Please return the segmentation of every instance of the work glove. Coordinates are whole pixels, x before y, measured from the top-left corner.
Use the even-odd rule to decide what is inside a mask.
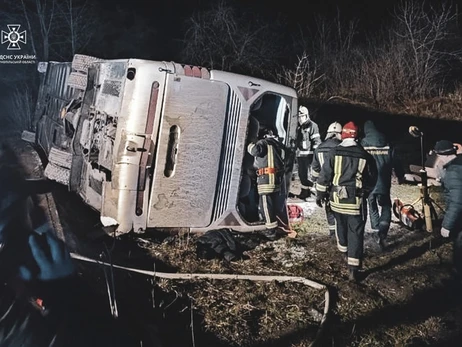
[[[316,191],[316,205],[320,207],[323,207],[323,203],[327,203],[329,199],[329,193],[325,192]]]
[[[440,232],[442,237],[447,238],[449,237],[450,231],[447,229],[443,227],[442,227]]]
[[[323,206],[323,198],[321,197],[317,197],[316,200],[316,205],[322,208]]]
[[[24,265],[19,268],[20,276],[23,280],[29,281],[34,280],[48,281],[66,278],[72,276],[76,270],[72,259],[63,242],[56,237],[51,229],[48,231],[41,235],[35,232],[29,236],[29,246],[33,257],[38,267],[38,272],[34,274],[28,266]]]

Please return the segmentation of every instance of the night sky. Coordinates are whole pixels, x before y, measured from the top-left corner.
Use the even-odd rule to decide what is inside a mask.
[[[160,59],[172,59],[163,47],[170,39],[183,40],[186,27],[186,20],[196,11],[208,9],[217,4],[219,0],[164,0],[160,1],[132,0],[94,0],[87,3],[96,5],[95,9],[99,22],[105,26],[94,30],[96,34],[92,48],[87,52],[82,53],[100,55],[106,51],[110,56],[104,58],[121,57],[135,53],[141,58]],[[389,19],[394,7],[399,4],[402,0],[321,0],[317,1],[299,0],[270,1],[266,0],[227,0],[228,4],[254,17],[258,16],[270,22],[277,20],[285,21],[284,32],[288,34],[294,33],[299,34],[301,29],[314,29],[315,18],[322,16],[333,19],[339,13],[342,20],[354,19],[358,21],[356,30],[360,37],[372,33]],[[127,41],[134,46],[139,45],[146,49],[146,54],[131,47],[119,48],[110,52],[110,44],[122,46]],[[8,7],[12,5],[11,0],[0,0],[0,8],[7,11]],[[427,0],[426,3],[440,4],[442,0]],[[462,0],[453,0],[453,4],[462,6]],[[76,0],[76,4],[85,0]],[[164,50],[164,56],[159,52]],[[102,52],[97,52],[100,47]],[[152,52],[157,50],[158,54]]]
[[[315,16],[322,15],[328,17],[336,16],[338,9],[342,17],[359,19],[362,29],[366,30],[377,27],[382,21],[387,19],[395,6],[399,4],[402,0],[322,0],[318,1],[300,0],[271,1],[265,0],[228,0],[228,4],[234,4],[243,9],[249,8],[256,13],[270,19],[282,15],[290,22],[294,22],[302,25],[311,23]],[[122,0],[98,0],[109,12],[116,4],[124,8],[133,10],[149,18],[154,18],[156,22],[174,27],[179,25],[196,10],[206,8],[218,2],[218,0],[168,0],[164,1]],[[443,0],[426,0],[427,4],[440,4]],[[462,5],[462,0],[453,0],[454,5]]]
[[[91,41],[76,53],[93,55],[106,59],[112,59],[132,57],[155,60],[182,60],[178,52],[182,48],[184,36],[187,26],[186,22],[195,11],[208,10],[220,0],[164,0],[160,1],[132,0],[93,0],[87,2],[95,6],[94,11],[99,25],[93,29]],[[271,23],[279,20],[285,24],[277,29],[286,35],[287,42],[303,31],[303,37],[308,38],[307,29],[315,31],[315,21],[317,17],[334,18],[338,13],[344,22],[353,19],[357,21],[357,39],[363,39],[389,21],[394,8],[402,0],[321,0],[317,1],[299,0],[270,1],[266,0],[227,0],[228,4],[244,14],[250,14],[249,18],[259,17]],[[72,59],[64,52],[57,53],[50,51],[50,60]],[[0,9],[7,11],[13,3],[11,0],[0,0]],[[295,56],[300,53],[290,49],[284,53],[286,57]],[[425,3],[440,4],[442,0],[427,0]],[[454,0],[453,4],[462,7],[462,0]],[[31,54],[30,47],[23,52]],[[86,0],[74,0],[78,3]],[[21,24],[26,27],[24,20]],[[54,48],[60,48],[55,44]]]
[[[357,39],[361,39],[373,33],[389,21],[394,7],[402,2],[399,0],[321,0],[317,1],[299,0],[270,1],[266,0],[228,0],[227,3],[241,10],[245,13],[253,13],[271,22],[277,19],[282,19],[285,23],[285,34],[300,34],[301,30],[314,30],[315,18],[321,16],[328,18],[335,18],[339,12],[342,20],[347,21],[351,19],[356,20]],[[162,41],[167,41],[171,39],[183,39],[186,26],[185,21],[196,11],[210,8],[213,4],[217,4],[219,0],[166,0],[162,1],[124,0],[98,0],[103,10],[103,21],[110,22],[112,15],[117,9],[127,12],[127,17],[143,17],[146,21],[146,25],[154,28],[157,34],[156,43],[158,47],[162,46]],[[140,58],[159,59],[176,59],[166,49],[160,48],[157,52],[164,50],[164,56],[152,52]],[[440,5],[443,0],[427,0],[427,4]],[[453,5],[462,5],[462,0],[453,0]],[[136,35],[140,33],[132,33]]]
[[[286,0],[279,2],[264,0],[231,0],[227,2],[247,10],[269,19],[279,16],[286,18],[288,23],[297,23],[301,25],[307,25],[314,20],[315,16],[322,15],[328,17],[336,16],[338,8],[342,17],[349,18],[358,18],[365,28],[376,27],[390,12],[395,4],[400,2],[396,0],[379,1],[369,0],[330,0],[316,1]],[[113,11],[117,5],[129,11],[133,11],[153,20],[153,25],[168,26],[174,33],[182,24],[195,10],[208,8],[219,0],[187,0],[149,1],[137,0],[99,0],[105,11]]]

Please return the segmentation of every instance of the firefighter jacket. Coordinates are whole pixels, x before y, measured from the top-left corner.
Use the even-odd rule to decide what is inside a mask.
[[[254,161],[254,165],[257,170],[257,189],[259,194],[270,194],[280,190],[280,185],[284,171],[284,163],[282,159],[282,145],[274,138],[268,137],[258,141],[255,143],[251,142],[248,146],[248,152],[255,157]]]
[[[317,194],[320,197],[329,194],[331,207],[334,212],[351,215],[360,215],[363,198],[368,196],[374,187],[376,182],[377,176],[376,165],[371,155],[363,149],[363,147],[353,139],[347,138],[329,152],[325,164],[323,165],[316,184]]]
[[[462,155],[459,154],[451,161],[444,166],[445,170],[445,174],[442,180],[444,191],[446,210],[444,218],[442,223],[442,227],[451,231],[458,232],[462,230]]]
[[[335,137],[331,138],[327,139],[323,142],[316,148],[314,152],[314,156],[311,168],[312,168],[312,181],[316,182],[320,172],[323,165],[326,160],[327,156],[331,149],[335,147],[342,141]]]
[[[361,144],[365,150],[372,155],[376,162],[378,174],[376,186],[373,191],[374,194],[378,194],[389,195],[391,187],[391,178],[394,169],[399,181],[404,181],[404,170],[398,157],[395,152],[393,145],[387,142],[385,135],[378,131],[373,122],[369,120],[365,122],[364,127],[365,137],[362,139]]]
[[[318,125],[311,120],[310,121],[298,127],[297,132],[297,157],[301,157],[311,155],[313,154],[315,149],[320,145],[321,139]]]

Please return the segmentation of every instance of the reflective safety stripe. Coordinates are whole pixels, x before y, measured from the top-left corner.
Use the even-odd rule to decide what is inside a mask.
[[[375,146],[367,146],[363,148],[368,152],[373,155],[389,155],[390,147],[390,146],[377,147]]]
[[[339,251],[343,253],[347,252],[347,246],[343,246],[339,243],[337,243],[337,247]]]
[[[359,215],[361,214],[361,210],[360,208],[352,209],[340,208],[336,206],[335,206],[334,202],[331,201],[331,207],[333,211],[338,213],[350,215]]]
[[[247,151],[251,154],[252,149],[256,146],[255,145],[254,143],[249,143],[248,148],[247,146]]]
[[[312,177],[319,177],[320,173],[316,172],[317,171],[312,171]]]
[[[265,195],[263,195],[262,198],[263,211],[265,216],[265,221],[268,223],[265,225],[270,224],[271,224],[271,220],[268,209],[267,200],[267,196]]]
[[[318,153],[318,158],[321,169],[323,165],[325,160],[324,155],[323,153]]]
[[[375,146],[368,146],[364,147],[364,149],[369,150],[380,149],[378,150],[385,149],[390,149],[390,147],[388,146],[379,147]]]
[[[280,187],[278,186],[267,184],[261,184],[256,186],[259,194],[268,194],[272,193],[277,192],[280,190]]]
[[[313,150],[299,150],[298,155],[298,156],[312,154],[314,153]]]
[[[330,203],[334,204],[337,208],[344,209],[359,209],[361,205],[361,200],[358,196],[357,198],[356,196],[355,203],[343,203],[336,202],[334,201]],[[337,192],[334,192],[334,196],[336,193]]]
[[[338,233],[337,226],[337,220],[335,219],[334,221],[335,235],[337,243],[338,245],[339,243]]]
[[[334,175],[333,180],[332,182],[334,186],[337,185],[339,185],[339,181],[342,173],[342,156],[338,156],[336,155],[334,159]]]
[[[316,189],[321,192],[325,192],[327,191],[327,187],[318,183],[316,185]]]
[[[356,175],[356,187],[361,188],[362,188],[362,180],[364,169],[366,164],[366,160],[362,158],[360,159],[359,160],[358,167],[358,171]]]
[[[267,146],[268,150],[268,168],[274,168],[274,150],[273,146],[269,145]],[[271,174],[268,174],[269,179],[269,183],[270,185],[274,185],[275,183],[275,174],[273,173],[269,173]]]
[[[335,190],[332,195],[333,199],[332,203],[334,204],[338,204],[336,205],[340,204],[338,196],[338,194]]]
[[[354,258],[348,257],[348,265],[355,266],[360,266],[360,260],[356,258]]]

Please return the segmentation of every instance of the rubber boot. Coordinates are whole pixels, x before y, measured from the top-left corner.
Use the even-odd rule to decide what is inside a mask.
[[[379,236],[379,246],[382,252],[385,252],[387,249],[387,243],[384,237]]]
[[[335,239],[336,238],[335,235],[335,230],[331,229],[329,229],[329,236],[331,239]]]
[[[349,266],[349,281],[357,283],[359,282],[359,268],[355,266]]]
[[[303,188],[302,187],[301,192],[298,196],[298,198],[303,200],[309,198],[311,194],[311,191],[308,189]]]
[[[268,240],[272,241],[276,240],[278,236],[277,232],[277,228],[272,228],[274,229],[267,229],[261,232],[262,235]]]

